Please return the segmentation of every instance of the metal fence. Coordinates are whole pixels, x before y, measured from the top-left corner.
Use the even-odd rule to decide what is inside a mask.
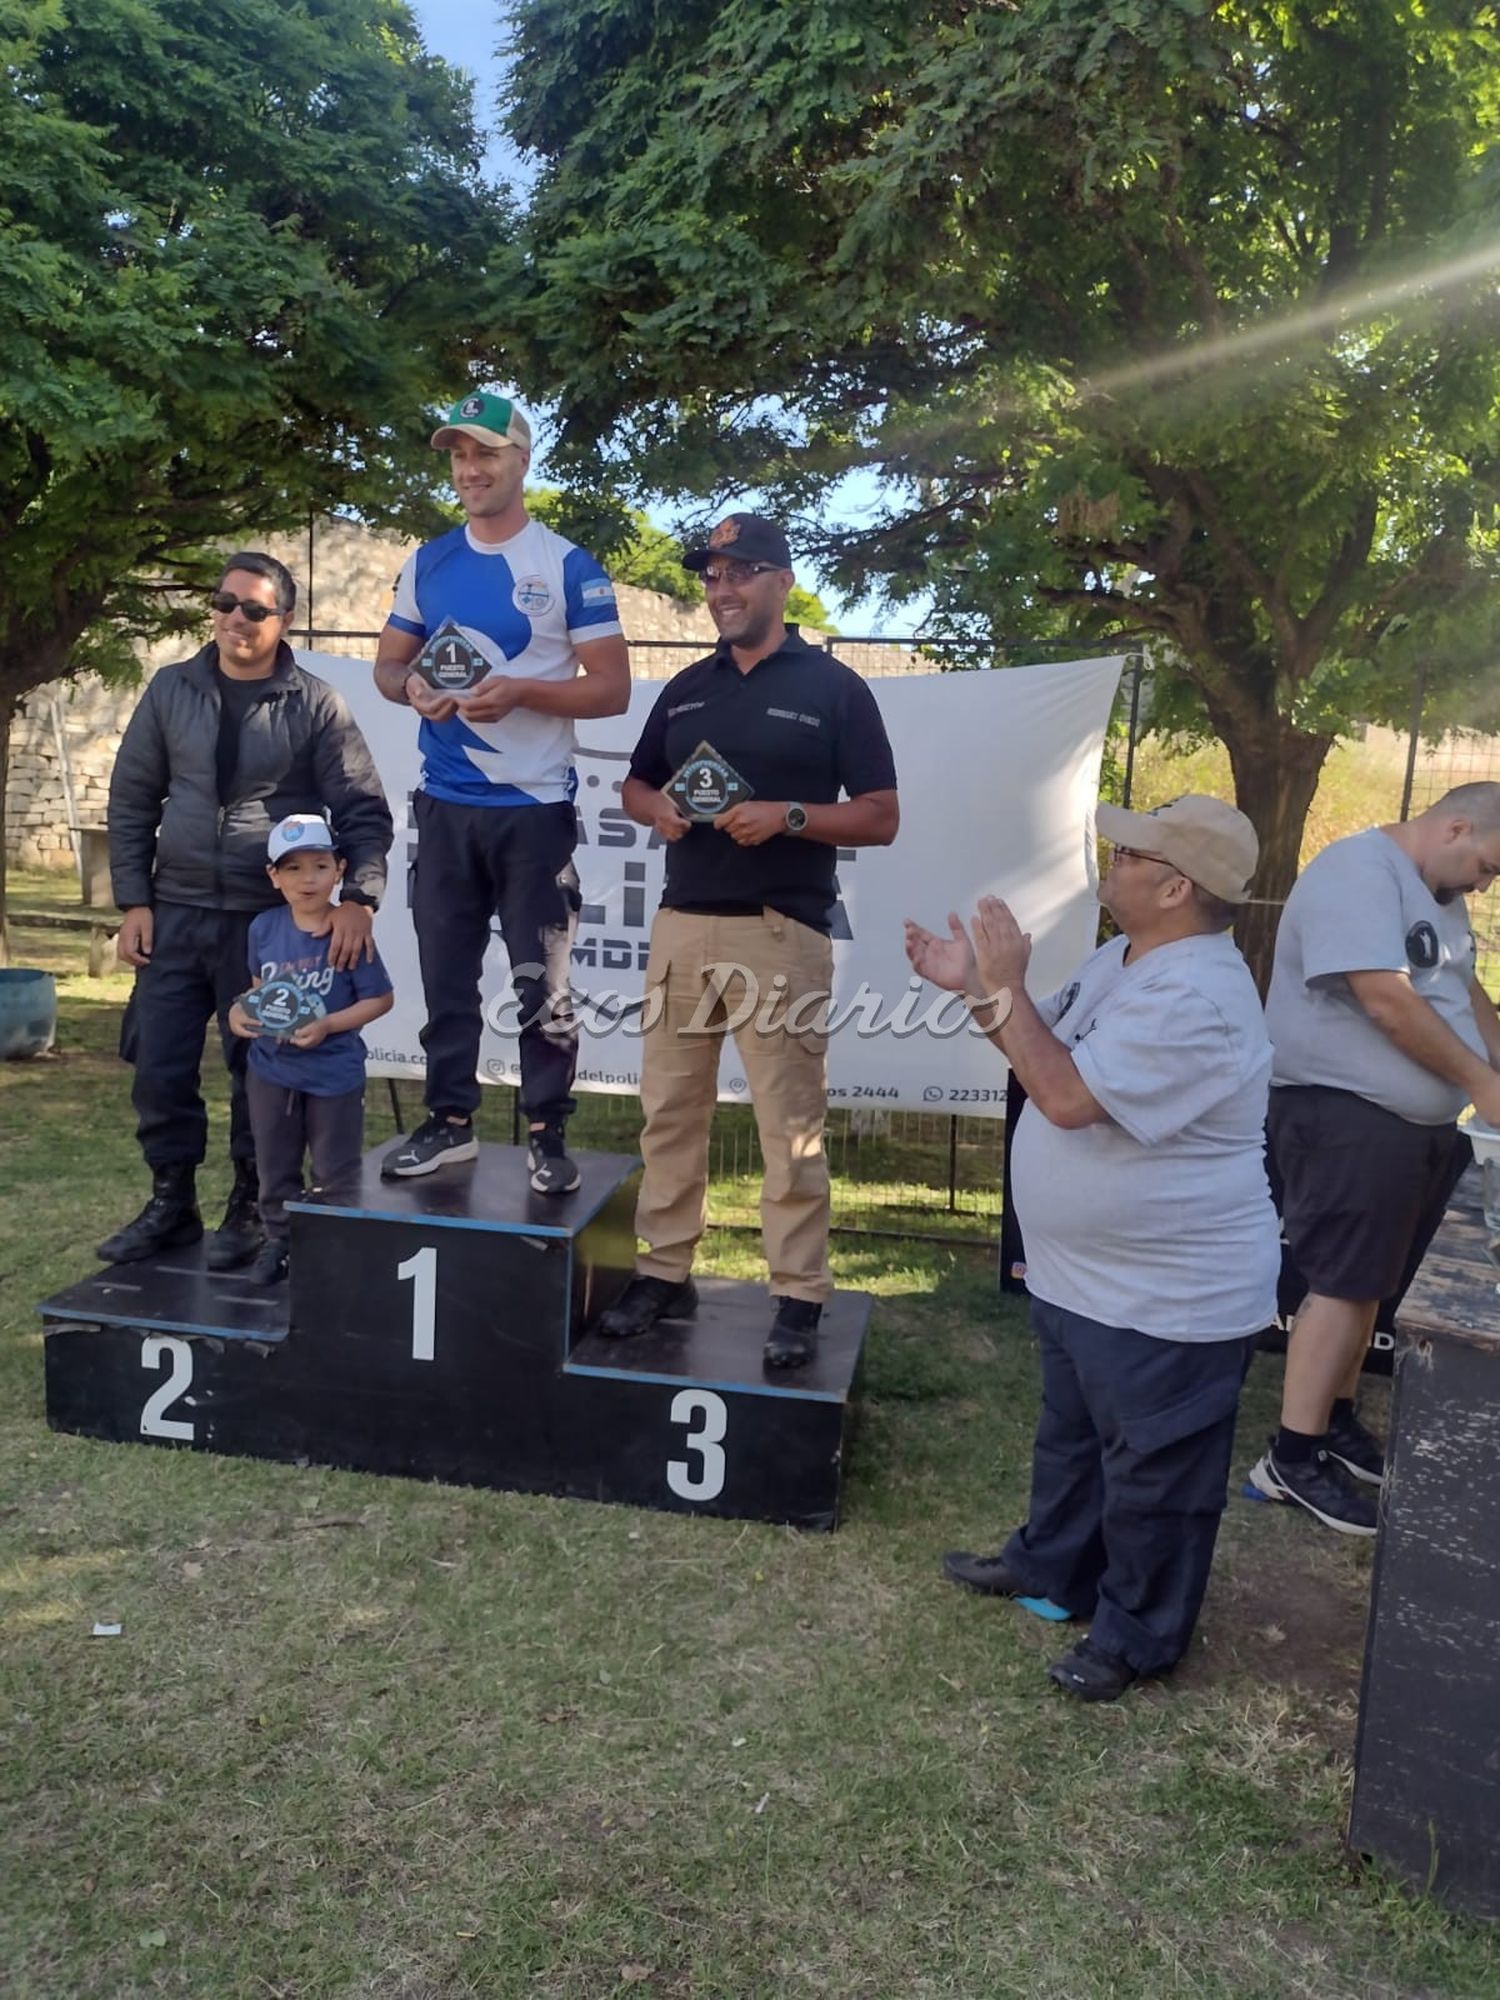
[[[971,654],[954,645],[876,635],[833,636],[810,632],[803,635],[837,655],[866,678],[887,678],[905,674],[928,674],[969,662]],[[710,649],[707,639],[634,639],[629,645],[633,678],[648,682],[664,681]],[[315,626],[297,628],[293,636],[297,643],[312,650],[331,650],[356,658],[373,659],[380,631]]]

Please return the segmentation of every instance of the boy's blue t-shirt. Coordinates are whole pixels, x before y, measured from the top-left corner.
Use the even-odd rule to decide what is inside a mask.
[[[299,929],[285,905],[257,915],[248,932],[249,970],[262,981],[288,979],[319,996],[327,1013],[336,1013],[360,1001],[392,992],[392,983],[379,956],[348,971],[337,971],[328,963],[329,936],[315,937]],[[259,1076],[272,1083],[314,1095],[336,1096],[361,1088],[365,1079],[365,1046],[358,1031],[346,1030],[333,1033],[314,1049],[300,1049],[263,1035],[249,1042],[248,1060]]]

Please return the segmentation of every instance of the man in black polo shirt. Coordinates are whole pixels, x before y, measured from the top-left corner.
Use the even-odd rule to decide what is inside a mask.
[[[665,892],[653,928],[648,966],[642,1080],[644,1173],[635,1227],[646,1248],[630,1284],[599,1330],[616,1338],[642,1332],[657,1320],[690,1317],[697,1304],[690,1268],[706,1219],[708,1143],[723,1035],[733,1031],[754,1104],[766,1169],[760,1209],[774,1311],[764,1362],[773,1369],[804,1365],[815,1353],[819,1314],[833,1287],[828,1261],[829,1179],[822,1138],[826,1112],[826,1017],[832,977],[831,923],[837,847],[890,844],[899,820],[892,753],[876,703],[860,677],[784,624],[785,604],[794,581],[788,544],[779,525],[750,513],[728,515],[683,562],[701,574],[721,644],[665,684],[636,747],[622,793],[624,809],[668,843]],[[709,822],[689,822],[663,788],[705,742],[744,780],[752,793]]]

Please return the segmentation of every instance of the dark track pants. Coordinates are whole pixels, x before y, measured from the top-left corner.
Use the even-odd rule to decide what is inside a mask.
[[[418,792],[413,803],[418,839],[412,909],[428,1019],[420,1038],[426,1055],[425,1103],[433,1115],[471,1115],[481,1100],[476,1074],[481,1034],[481,976],[492,920],[497,917],[511,965],[518,1014],[522,1109],[532,1121],[565,1120],[576,1106],[571,1092],[579,1042],[570,989],[571,953],[581,901],[573,860],[578,825],[572,804],[481,807],[451,804]]]
[[[206,1024],[216,1016],[230,1082],[230,1153],[235,1162],[254,1162],[254,1148],[245,1096],[247,1041],[233,1035],[226,1024],[229,1006],[251,983],[246,939],[254,911],[228,911],[163,903],[155,907],[152,953],[148,964],[138,970],[122,1033],[121,1053],[134,1064],[132,1098],[137,1117],[137,1136],[150,1168],[200,1164],[207,1149],[207,1111],[199,1088]]]
[[[304,1161],[310,1158],[312,1172],[306,1184],[327,1194],[348,1197],[358,1190],[363,1142],[363,1087],[333,1096],[318,1096],[268,1081],[251,1067],[247,1077],[247,1093],[258,1167],[260,1212],[268,1237],[284,1241],[290,1232],[285,1202],[300,1198],[304,1190]]]
[[[1005,1546],[1004,1561],[1031,1595],[1045,1596],[1090,1623],[1090,1640],[1145,1674],[1166,1672],[1188,1647],[1207,1583],[1227,1485],[1239,1393],[1255,1347],[1256,1336],[1203,1343],[1173,1342],[1103,1325],[1042,1301],[1032,1301],[1032,1321],[1041,1349],[1043,1404],[1034,1446],[1030,1517]]]

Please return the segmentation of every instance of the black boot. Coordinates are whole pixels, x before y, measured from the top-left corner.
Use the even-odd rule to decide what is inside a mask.
[[[140,1213],[128,1224],[97,1246],[96,1254],[106,1262],[134,1262],[198,1241],[204,1232],[195,1192],[195,1167],[181,1164],[154,1169],[152,1195]]]
[[[764,1365],[772,1370],[807,1366],[816,1357],[821,1305],[785,1296],[773,1298],[776,1313],[763,1353]]]
[[[691,1276],[678,1283],[649,1276],[635,1276],[616,1302],[601,1316],[597,1330],[603,1336],[616,1339],[633,1337],[645,1332],[659,1320],[686,1320],[696,1314],[699,1299]]]
[[[207,1245],[205,1260],[208,1269],[219,1272],[235,1269],[249,1262],[262,1247],[265,1237],[258,1206],[258,1181],[254,1162],[236,1161],[235,1176],[221,1225]]]

